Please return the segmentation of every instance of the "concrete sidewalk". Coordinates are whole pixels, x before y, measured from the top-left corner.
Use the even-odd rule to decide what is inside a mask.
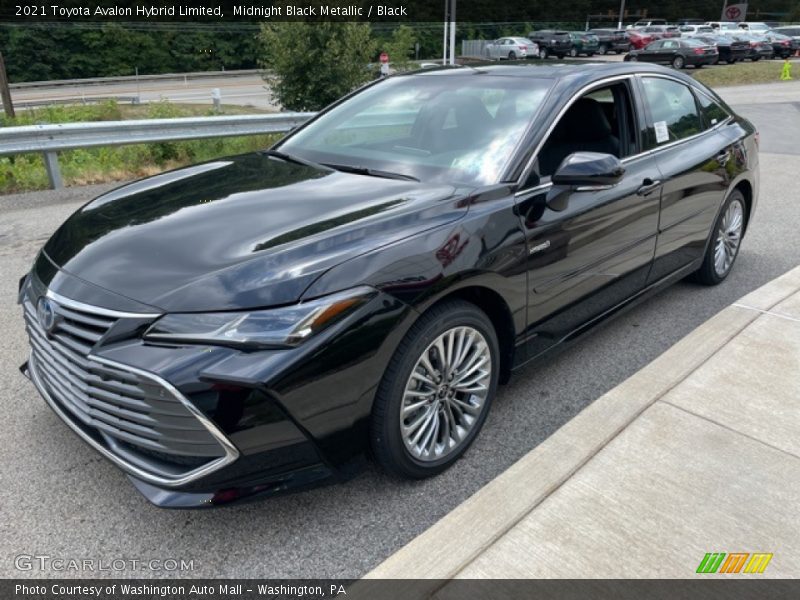
[[[713,317],[642,370],[594,402],[562,428],[485,487],[368,574],[366,578],[692,578],[706,552],[774,554],[764,573],[737,577],[800,577],[800,272],[800,266],[755,291]],[[446,585],[431,581],[436,597],[448,597]]]

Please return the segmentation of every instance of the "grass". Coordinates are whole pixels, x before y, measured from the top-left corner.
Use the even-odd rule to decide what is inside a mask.
[[[275,142],[279,136],[275,134],[264,135],[170,142],[71,150],[59,153],[59,163],[65,185],[79,185],[128,180],[154,174],[166,170],[223,156],[243,153],[267,147]],[[106,121],[151,118],[167,118],[209,115],[215,114],[207,106],[174,104],[162,102],[136,106],[120,105],[114,102],[106,102],[98,105],[62,106],[18,110],[16,118],[12,121],[4,117],[0,123],[4,126],[93,121]],[[49,185],[42,157],[39,153],[0,157],[0,194],[47,189]],[[222,114],[243,114],[255,112],[253,108],[234,106],[222,106]]]
[[[713,68],[687,69],[686,72],[701,82],[711,87],[716,87],[765,83],[773,83],[780,82],[780,76],[784,60],[761,60],[757,62],[741,62],[731,65],[721,65]],[[796,79],[800,78],[800,63],[796,59],[792,64],[793,78]]]

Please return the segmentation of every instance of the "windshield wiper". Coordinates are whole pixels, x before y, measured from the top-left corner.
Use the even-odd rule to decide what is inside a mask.
[[[318,169],[323,169],[324,165],[278,150],[270,149],[266,150],[263,150],[262,153],[282,160]]]
[[[340,171],[383,178],[416,181],[420,181],[419,179],[413,176],[405,174],[381,170],[360,166],[346,165],[327,163],[323,163],[324,166]]]

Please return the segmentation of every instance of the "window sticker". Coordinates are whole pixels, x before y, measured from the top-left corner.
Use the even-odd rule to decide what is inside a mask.
[[[661,143],[665,142],[669,140],[669,135],[667,126],[665,121],[658,121],[654,123],[655,127],[656,139],[657,143]]]

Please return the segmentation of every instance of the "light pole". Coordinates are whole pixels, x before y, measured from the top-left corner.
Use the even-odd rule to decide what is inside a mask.
[[[443,39],[443,59],[442,63],[443,65],[447,64],[447,52],[448,30],[448,12],[449,0],[444,0],[444,16]]]
[[[618,25],[618,29],[622,29],[623,25],[623,21],[625,8],[625,0],[621,0],[620,8]]]
[[[455,45],[456,23],[456,0],[451,0],[450,23],[450,58],[449,62],[451,66],[455,64]]]
[[[456,25],[455,21],[456,17],[456,0],[445,0],[444,7],[444,20],[443,43],[443,64],[455,64],[455,39]],[[449,53],[448,50],[448,37],[449,39]]]

